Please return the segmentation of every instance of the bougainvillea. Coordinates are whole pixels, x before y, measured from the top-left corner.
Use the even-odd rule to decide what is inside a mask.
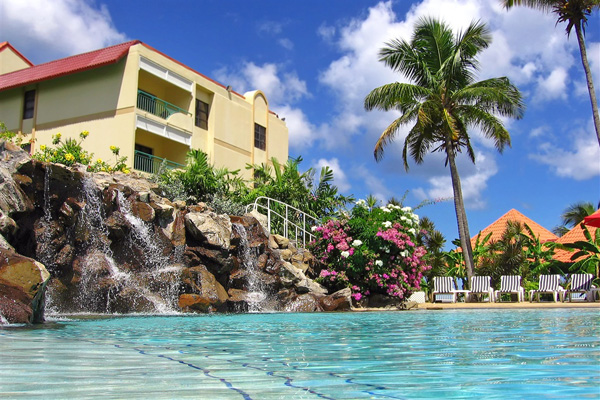
[[[424,247],[415,245],[419,221],[419,217],[413,213],[411,208],[389,204],[384,207],[368,208],[365,201],[359,200],[347,218],[331,220],[320,226],[312,227],[317,240],[311,242],[311,250],[319,262],[321,267],[317,281],[332,291],[348,287],[352,289],[352,296],[357,302],[365,296],[377,293],[404,299],[414,291],[419,289],[423,273],[430,268],[422,258],[426,253]]]

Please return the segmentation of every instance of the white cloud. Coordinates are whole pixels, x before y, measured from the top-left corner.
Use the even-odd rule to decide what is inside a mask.
[[[542,143],[539,147],[539,152],[529,156],[531,158],[543,164],[548,165],[555,174],[561,177],[570,178],[577,180],[585,180],[600,175],[600,149],[591,121],[587,126],[587,130],[579,130],[571,134],[569,140],[564,140],[559,145],[549,142]]]
[[[349,184],[348,179],[337,158],[327,159],[322,158],[318,160],[314,167],[316,171],[315,177],[318,181],[320,172],[323,167],[328,166],[333,171],[334,175],[334,180],[333,184],[338,188],[339,192],[347,192],[351,187],[350,182]]]
[[[278,42],[281,46],[287,50],[291,50],[294,48],[294,44],[290,39],[286,38],[281,38],[283,39],[279,39]]]
[[[372,171],[363,165],[353,168],[353,174],[361,180],[363,185],[367,187],[369,193],[384,203],[391,198],[394,194],[389,188],[387,184],[381,179],[374,175]]]
[[[476,154],[477,163],[473,164],[464,157],[460,158],[457,163],[461,183],[463,198],[466,206],[473,209],[482,209],[486,207],[486,202],[482,195],[487,186],[488,182],[498,171],[494,157],[489,154],[483,153]],[[436,200],[449,198],[453,198],[453,191],[451,177],[449,172],[445,175],[438,175],[430,177],[427,181],[430,185],[429,188],[418,187],[414,192],[421,200]]]
[[[54,59],[93,50],[126,41],[128,37],[114,27],[109,13],[105,6],[94,7],[94,3],[83,0],[30,0],[26,1],[16,0],[3,0],[0,4],[0,15],[2,15],[2,32],[3,40],[7,40],[35,63],[45,62]]]
[[[544,99],[542,100],[561,98],[566,100],[567,96],[566,90],[568,81],[568,75],[566,70],[562,67],[558,67],[551,72],[547,77],[538,79],[539,89],[534,99]]]

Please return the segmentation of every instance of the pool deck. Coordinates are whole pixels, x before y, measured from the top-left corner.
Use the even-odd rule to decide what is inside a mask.
[[[418,310],[433,310],[456,309],[540,309],[561,308],[600,309],[600,302],[545,302],[530,302],[500,302],[496,303],[480,302],[476,302],[438,303],[418,303]]]

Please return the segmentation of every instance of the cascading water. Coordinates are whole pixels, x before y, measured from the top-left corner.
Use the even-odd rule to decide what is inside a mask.
[[[243,225],[233,222],[232,227],[240,238],[239,249],[239,254],[242,264],[246,271],[246,279],[248,294],[247,299],[249,312],[262,312],[274,310],[263,281],[260,276],[260,270],[258,266],[258,260],[259,252],[257,248],[252,248],[249,242],[247,232]]]
[[[130,270],[119,267],[112,248],[102,200],[95,183],[91,177],[85,177],[82,182],[82,196],[85,204],[80,213],[79,230],[85,231],[86,243],[77,258],[79,265],[79,278],[77,282],[77,295],[68,301],[65,309],[65,302],[51,287],[48,292],[47,301],[47,309],[49,313],[74,312],[126,312],[139,311],[155,313],[174,313],[178,295],[178,279],[170,279],[170,284],[168,278],[179,273],[180,267],[171,263],[168,257],[163,255],[153,234],[143,221],[132,214],[130,205],[121,192],[116,193],[119,210],[131,228],[129,237],[122,239],[141,250],[144,264],[141,268],[129,266]]]
[[[132,228],[131,233],[131,240],[137,244],[143,251],[143,256],[148,270],[141,274],[149,283],[154,282],[161,282],[159,286],[158,294],[154,294],[148,289],[144,287],[144,293],[148,299],[155,303],[157,309],[156,311],[160,313],[170,313],[175,311],[175,306],[177,302],[179,291],[179,286],[176,279],[162,279],[165,275],[176,274],[181,271],[181,267],[171,262],[170,257],[164,255],[154,232],[145,224],[143,220],[133,214],[129,203],[119,191],[117,197],[119,209]],[[177,262],[182,254],[176,247],[174,257]]]

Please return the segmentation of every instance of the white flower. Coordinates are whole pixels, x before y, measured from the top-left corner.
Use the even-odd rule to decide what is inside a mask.
[[[410,234],[414,235],[416,234],[416,230],[413,228],[409,229],[408,231]]]
[[[400,219],[402,221],[407,221],[408,220],[405,216],[401,216]]]
[[[312,232],[315,232],[317,228],[316,226],[312,226],[311,229]]]
[[[365,200],[361,199],[355,202],[357,203],[354,203],[358,206],[365,207],[367,203],[366,202]]]
[[[408,213],[412,211],[412,208],[407,206],[408,207],[403,207],[401,210],[404,212]]]
[[[392,226],[392,222],[388,221],[386,221],[381,224],[386,228],[390,228]]]
[[[399,253],[402,257],[406,258],[408,255],[409,254],[408,251],[404,250],[403,251]]]
[[[350,255],[351,254],[347,251],[342,251],[341,253],[341,257],[346,258],[348,258]]]
[[[376,260],[375,263],[375,265],[380,267],[383,266],[383,261],[379,260]]]
[[[362,245],[363,242],[359,240],[354,240],[352,243],[352,247],[357,247],[361,245]]]

